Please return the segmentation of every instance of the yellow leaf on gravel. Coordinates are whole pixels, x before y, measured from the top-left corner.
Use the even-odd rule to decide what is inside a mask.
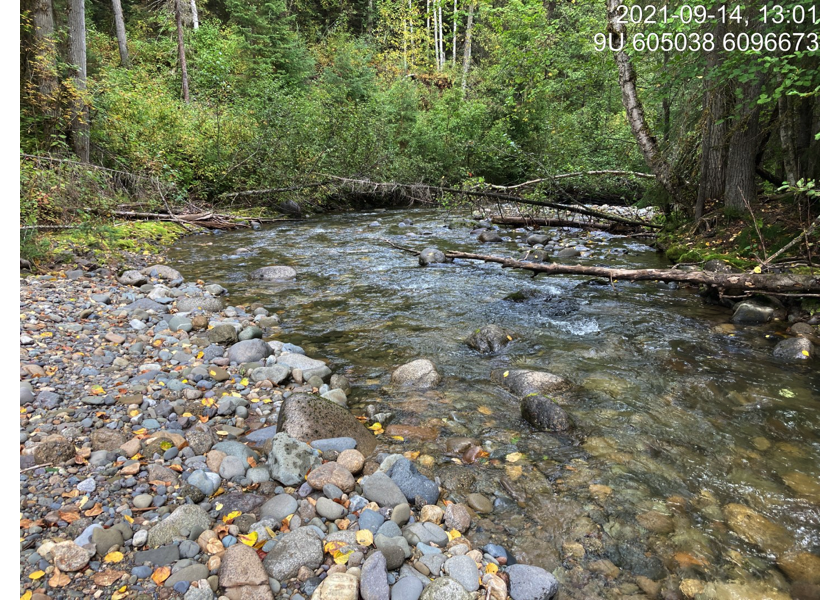
[[[244,386],[247,386],[249,382],[250,381],[246,378],[242,378],[239,383]]]
[[[131,593],[127,591],[127,586],[123,586],[111,596],[111,600],[121,600],[126,597]]]
[[[360,545],[365,546],[369,546],[373,544],[373,536],[370,531],[365,529],[366,530],[360,530],[356,532],[356,540]]]
[[[419,451],[412,451],[414,452],[408,451],[410,452],[406,452],[402,455],[410,460],[416,460],[420,454]]]
[[[492,409],[486,406],[481,406],[477,409],[479,413],[486,415],[492,415],[493,413]]]
[[[140,411],[136,409],[129,411],[129,416],[132,417],[134,417],[140,414]]]
[[[184,417],[191,417],[193,416],[192,413],[188,412],[185,412],[181,415]]]
[[[512,337],[509,335],[506,336],[509,341],[512,341]]]
[[[402,436],[391,436],[393,440],[398,441],[404,441],[404,437]]]
[[[152,580],[159,586],[163,585],[166,580],[170,576],[171,570],[169,567],[159,567],[155,570],[151,576]]]
[[[505,378],[509,376],[509,371],[505,371],[503,374],[503,378],[504,376]]]
[[[258,532],[254,531],[246,535],[244,534],[238,536],[239,541],[251,547],[255,545],[259,537]]]
[[[220,511],[223,507],[224,505],[221,503],[217,502],[215,506],[215,510],[218,511]]]
[[[120,551],[116,551],[107,554],[104,558],[105,563],[117,563],[122,561],[124,557],[123,553],[119,552]]]
[[[124,515],[125,520],[129,523],[133,525],[134,521],[133,517],[126,515]]]
[[[136,435],[142,435],[146,433],[146,428],[141,428],[137,430],[133,430],[133,433]]]
[[[523,454],[519,452],[516,452],[506,455],[506,460],[509,462],[516,462],[523,458]]]
[[[490,563],[485,567],[485,572],[491,574],[495,574],[498,572],[498,568],[494,563]]]
[[[220,431],[216,431],[216,434],[223,437],[229,435],[229,432],[225,430],[218,430]]]
[[[457,538],[462,537],[461,533],[458,531],[453,529],[453,530],[447,532],[447,535],[450,541]]]
[[[760,266],[758,266],[753,269],[753,273],[760,274],[762,271]]]
[[[30,600],[32,596],[32,592],[30,591],[26,591],[20,598],[20,600]]]
[[[43,570],[38,570],[34,572],[29,574],[29,578],[33,580],[37,580],[41,578],[46,574]]]
[[[235,510],[223,516],[223,521],[228,524],[238,517],[242,515],[241,511],[237,511]]]

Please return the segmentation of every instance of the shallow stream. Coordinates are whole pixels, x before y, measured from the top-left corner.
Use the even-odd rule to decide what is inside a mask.
[[[686,579],[739,582],[788,590],[798,576],[775,565],[781,552],[819,554],[819,364],[788,365],[772,357],[773,341],[788,323],[752,327],[730,325],[731,310],[703,303],[696,290],[651,283],[592,281],[589,277],[538,276],[469,261],[419,268],[416,257],[388,246],[380,238],[421,250],[428,246],[522,257],[525,231],[501,231],[513,240],[499,244],[480,244],[463,218],[439,211],[403,210],[331,215],[266,228],[182,239],[170,253],[168,262],[187,278],[224,284],[236,304],[259,302],[280,316],[284,341],[302,345],[310,356],[325,359],[355,385],[349,401],[359,415],[369,403],[395,415],[394,423],[424,427],[433,440],[379,438],[384,448],[394,452],[415,452],[457,499],[476,490],[496,502],[493,516],[480,521],[469,537],[506,545],[520,561],[555,570],[571,597],[633,594],[637,576],[670,581],[673,588]],[[490,370],[518,368],[549,371],[573,383],[566,409],[578,427],[572,436],[537,433],[520,417],[518,400],[490,381]],[[561,229],[561,244],[578,246],[587,256],[571,259],[586,264],[633,268],[667,268],[667,259],[636,239]],[[431,358],[444,378],[440,386],[428,392],[404,392],[388,387],[389,375],[397,366],[418,358]],[[510,331],[514,341],[499,355],[481,356],[463,342],[471,332],[492,322]],[[299,273],[294,283],[278,284],[248,281],[248,273],[259,266],[292,265]],[[749,527],[767,530],[762,538],[739,532],[727,504],[745,505],[767,519]],[[455,437],[468,437],[480,442],[490,456],[467,466],[453,450]],[[618,579],[604,558],[620,568]],[[783,548],[765,538],[784,539]]]

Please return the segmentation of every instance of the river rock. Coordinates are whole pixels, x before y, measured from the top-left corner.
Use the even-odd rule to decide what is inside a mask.
[[[223,441],[218,443],[213,446],[213,450],[223,453],[228,456],[238,458],[245,469],[250,468],[249,458],[256,461],[260,458],[259,454],[241,442],[231,440],[229,441]]]
[[[446,560],[443,566],[445,572],[459,583],[469,592],[477,591],[479,587],[479,572],[475,561],[469,556],[462,555],[458,556],[454,556]]]
[[[444,522],[448,528],[457,530],[462,533],[466,532],[469,528],[471,523],[471,519],[468,509],[462,504],[453,503],[447,505],[444,515]],[[425,520],[434,520],[428,518]],[[427,517],[430,516],[427,512]]]
[[[755,545],[767,552],[778,555],[793,546],[793,538],[784,528],[772,522],[754,510],[744,505],[732,503],[723,507],[723,511],[727,524],[735,534],[747,542]]]
[[[548,600],[554,597],[558,590],[559,584],[556,578],[550,573],[538,567],[520,564],[516,564],[506,568],[510,584],[509,594],[513,600]]]
[[[328,400],[311,395],[298,393],[291,396],[284,401],[278,416],[278,429],[297,439],[306,442],[319,439],[325,439],[346,436],[356,440],[357,448],[363,455],[368,456],[374,451],[377,443],[374,435],[346,409]]]
[[[402,457],[398,459],[387,473],[393,483],[395,483],[406,497],[413,503],[417,497],[421,497],[427,504],[436,504],[440,493],[439,487],[431,480],[419,472],[414,464],[406,458]]]
[[[165,581],[164,586],[168,588],[172,588],[180,582],[185,582],[190,583],[208,578],[209,574],[208,568],[202,564],[191,564],[173,573]]]
[[[779,342],[774,348],[773,353],[775,357],[785,361],[792,362],[798,360],[807,360],[813,357],[814,353],[814,346],[810,340],[804,337],[787,338]]]
[[[56,567],[64,572],[72,572],[79,571],[87,565],[90,557],[87,550],[79,546],[74,541],[67,541],[56,544],[52,551],[53,561]]]
[[[521,398],[533,393],[540,394],[546,394],[567,389],[568,385],[563,378],[546,372],[519,369],[506,371],[496,370],[491,373],[491,380],[507,389],[514,395]]]
[[[314,570],[320,566],[323,556],[323,552],[321,538],[315,533],[311,527],[301,527],[283,536],[263,559],[263,565],[269,576],[281,582],[296,576],[301,567],[305,566]]]
[[[217,312],[221,311],[225,308],[225,304],[217,298],[210,296],[202,296],[198,297],[189,297],[179,299],[176,304],[176,310],[179,312],[190,312],[194,310],[203,310],[207,312]]]
[[[386,559],[380,550],[367,557],[361,569],[361,578],[360,583],[361,595],[364,600],[389,600],[390,594],[388,583],[388,577],[386,569]]]
[[[230,347],[228,351],[228,358],[232,364],[242,364],[252,362],[257,362],[273,354],[273,352],[266,342],[261,339],[250,339],[237,342]]]
[[[118,278],[118,282],[123,285],[132,286],[140,286],[146,283],[147,279],[140,271],[134,270],[127,270]]]
[[[219,573],[219,583],[222,587],[227,588],[242,586],[258,586],[268,583],[268,575],[257,552],[252,548],[244,544],[235,544],[226,550],[222,558]]]
[[[332,573],[325,578],[312,595],[311,600],[358,600],[359,579],[352,575],[347,573]]]
[[[418,600],[423,592],[423,583],[419,578],[410,576],[401,577],[391,589],[391,596],[392,600]]]
[[[57,466],[75,457],[76,453],[75,448],[72,442],[61,435],[54,434],[47,437],[35,447],[34,454],[35,464],[49,464]]]
[[[259,519],[273,518],[280,522],[290,515],[294,514],[298,508],[298,504],[294,497],[285,493],[276,495],[265,502],[260,508]]]
[[[171,543],[175,537],[179,537],[182,530],[190,530],[194,528],[209,529],[213,523],[206,511],[199,506],[194,504],[180,506],[161,522],[151,528],[149,532],[148,543],[153,548]]]
[[[436,248],[427,248],[422,251],[419,256],[419,262],[420,266],[426,266],[430,264],[436,264],[448,262],[444,253]]]
[[[817,585],[820,584],[820,557],[807,552],[794,552],[784,553],[777,561],[779,568],[789,577],[791,581]]]
[[[289,370],[300,369],[305,382],[315,376],[324,378],[330,375],[331,371],[324,361],[311,358],[295,352],[285,352],[285,351],[276,356],[277,364],[286,366]]]
[[[550,236],[542,234],[532,234],[526,239],[526,243],[531,246],[540,245],[545,245],[551,238]]]
[[[275,282],[292,280],[296,277],[297,273],[294,268],[287,266],[265,266],[257,269],[251,272],[249,276],[251,280],[256,280],[275,281]]]
[[[756,581],[751,581],[746,583],[724,582],[713,582],[704,585],[702,590],[694,596],[694,600],[791,600],[791,596],[787,593],[773,588],[762,582]]]
[[[484,243],[496,243],[503,242],[503,240],[499,234],[495,231],[489,230],[485,230],[480,233],[477,238],[479,242]]]
[[[306,479],[313,488],[317,490],[323,490],[326,485],[331,484],[339,488],[342,492],[349,493],[355,488],[355,480],[352,473],[347,469],[336,462],[328,462],[316,468],[310,472]]]
[[[207,335],[210,342],[214,344],[228,344],[236,342],[238,339],[238,335],[235,327],[230,324],[220,324],[209,330]]]
[[[731,319],[732,323],[743,325],[756,325],[769,322],[773,318],[774,308],[769,306],[764,305],[752,300],[746,300],[735,305],[734,309],[734,313]]]
[[[329,521],[336,521],[347,515],[347,510],[341,505],[325,497],[322,497],[317,500],[315,508],[318,515]]]
[[[420,600],[470,600],[471,596],[460,583],[449,577],[440,577],[427,586],[420,597]]]
[[[401,490],[385,473],[379,471],[363,479],[363,494],[365,498],[384,507],[392,508],[400,504],[406,503],[407,499]]]
[[[392,375],[391,380],[391,384],[397,386],[409,386],[422,389],[435,387],[440,382],[441,378],[436,369],[434,363],[427,359],[418,359],[399,367]]]
[[[164,265],[154,265],[143,269],[140,271],[143,275],[160,278],[167,279],[173,287],[179,285],[184,281],[182,276],[178,271],[171,267]]]
[[[482,327],[471,334],[466,340],[467,345],[483,354],[496,353],[500,351],[511,341],[511,337],[509,333],[498,325],[490,324]]]
[[[320,465],[321,461],[316,450],[286,433],[278,433],[273,437],[271,450],[267,459],[267,464],[272,478],[286,486],[295,486],[304,482],[306,473],[315,466]]]
[[[538,394],[529,394],[520,402],[521,413],[524,419],[537,429],[541,431],[556,432],[563,432],[572,429],[573,425],[571,419],[555,400]]]
[[[268,367],[260,367],[254,370],[251,375],[251,381],[258,382],[269,380],[273,385],[277,385],[288,377],[290,370],[286,365],[275,365]]]

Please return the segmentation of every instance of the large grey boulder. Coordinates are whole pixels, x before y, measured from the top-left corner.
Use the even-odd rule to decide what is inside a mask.
[[[480,233],[478,237],[478,241],[484,243],[498,243],[503,241],[500,235],[494,231],[488,230]]]
[[[391,380],[391,384],[397,386],[408,386],[422,389],[435,387],[440,382],[441,378],[435,367],[434,363],[427,359],[419,359],[399,367],[392,375]]]
[[[266,342],[261,339],[250,339],[234,343],[228,351],[228,358],[232,364],[242,364],[252,362],[257,362],[273,354],[271,347]]]
[[[807,360],[813,358],[814,354],[814,346],[810,340],[804,337],[796,337],[780,341],[775,347],[773,351],[774,356],[786,361]]]
[[[319,360],[308,357],[302,354],[290,352],[281,352],[276,358],[277,364],[286,366],[290,370],[299,368],[302,372],[304,380],[307,381],[313,376],[317,376],[323,379],[331,374],[331,370],[324,361]]]
[[[507,389],[514,395],[520,398],[532,393],[543,394],[565,390],[569,387],[565,380],[558,376],[544,372],[518,369],[504,371],[498,370],[491,372],[491,380]]]
[[[269,576],[281,582],[296,576],[301,567],[305,566],[314,570],[320,566],[323,556],[323,550],[321,540],[311,527],[301,527],[283,536],[275,546],[263,559],[263,565]]]
[[[751,300],[746,300],[735,305],[734,313],[731,319],[733,324],[748,325],[756,325],[769,322],[773,318],[774,308],[769,306],[763,305]]]
[[[181,536],[181,530],[191,530],[198,527],[204,530],[211,528],[212,522],[207,512],[197,504],[179,506],[169,516],[149,530],[148,545],[152,548],[171,543],[175,537]]]
[[[539,567],[521,564],[516,564],[506,568],[510,583],[509,593],[513,600],[548,600],[554,597],[558,590],[559,584],[556,578],[549,572]]]
[[[500,351],[511,341],[512,337],[508,332],[498,325],[490,324],[482,327],[474,332],[467,338],[466,343],[474,349],[483,354],[496,353]]]
[[[224,310],[225,304],[217,298],[210,296],[199,296],[195,297],[188,297],[177,300],[176,309],[179,312],[189,312],[200,309],[209,312],[218,312]]]
[[[273,437],[271,450],[268,456],[267,463],[272,478],[286,486],[295,486],[304,482],[307,472],[322,463],[317,451],[306,444],[284,433],[278,433]]]
[[[420,600],[469,600],[471,596],[460,583],[449,577],[439,577],[426,587],[420,597]]]
[[[147,279],[140,271],[134,270],[126,270],[118,279],[118,283],[129,286],[140,286],[146,283]]]
[[[358,450],[367,457],[373,452],[377,443],[373,434],[346,409],[329,400],[308,394],[298,393],[291,396],[285,400],[278,415],[278,430],[287,433],[292,437],[307,443],[314,440],[342,437],[351,437],[356,441]]]
[[[253,280],[278,281],[288,281],[294,279],[298,273],[292,267],[275,265],[259,268],[251,272],[249,277]]]
[[[419,262],[420,266],[425,266],[430,264],[443,263],[448,262],[444,253],[436,248],[427,248],[422,251],[419,256]]]
[[[175,269],[165,265],[156,265],[147,267],[141,270],[141,274],[148,276],[165,279],[169,281],[171,285],[176,286],[183,282],[184,280],[181,274]]]

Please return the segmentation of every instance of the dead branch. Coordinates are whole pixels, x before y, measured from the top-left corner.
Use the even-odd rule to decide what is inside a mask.
[[[786,293],[797,295],[819,293],[820,285],[820,275],[768,274],[744,273],[738,274],[703,271],[682,271],[674,269],[618,269],[585,265],[568,265],[553,263],[536,263],[519,261],[511,258],[463,252],[452,251],[444,253],[448,259],[459,259],[476,260],[501,264],[503,268],[516,268],[530,271],[534,273],[582,275],[607,278],[613,280],[682,282],[697,285],[704,285],[729,292]],[[416,251],[402,247],[385,240],[390,245],[398,249],[416,254]]]
[[[491,189],[508,190],[513,190],[538,184],[544,182],[576,177],[589,176],[615,175],[618,176],[631,176],[655,180],[656,176],[652,174],[628,171],[601,170],[599,171],[588,171],[560,174],[544,178],[527,181],[522,183],[510,186],[506,186],[487,184]]]

